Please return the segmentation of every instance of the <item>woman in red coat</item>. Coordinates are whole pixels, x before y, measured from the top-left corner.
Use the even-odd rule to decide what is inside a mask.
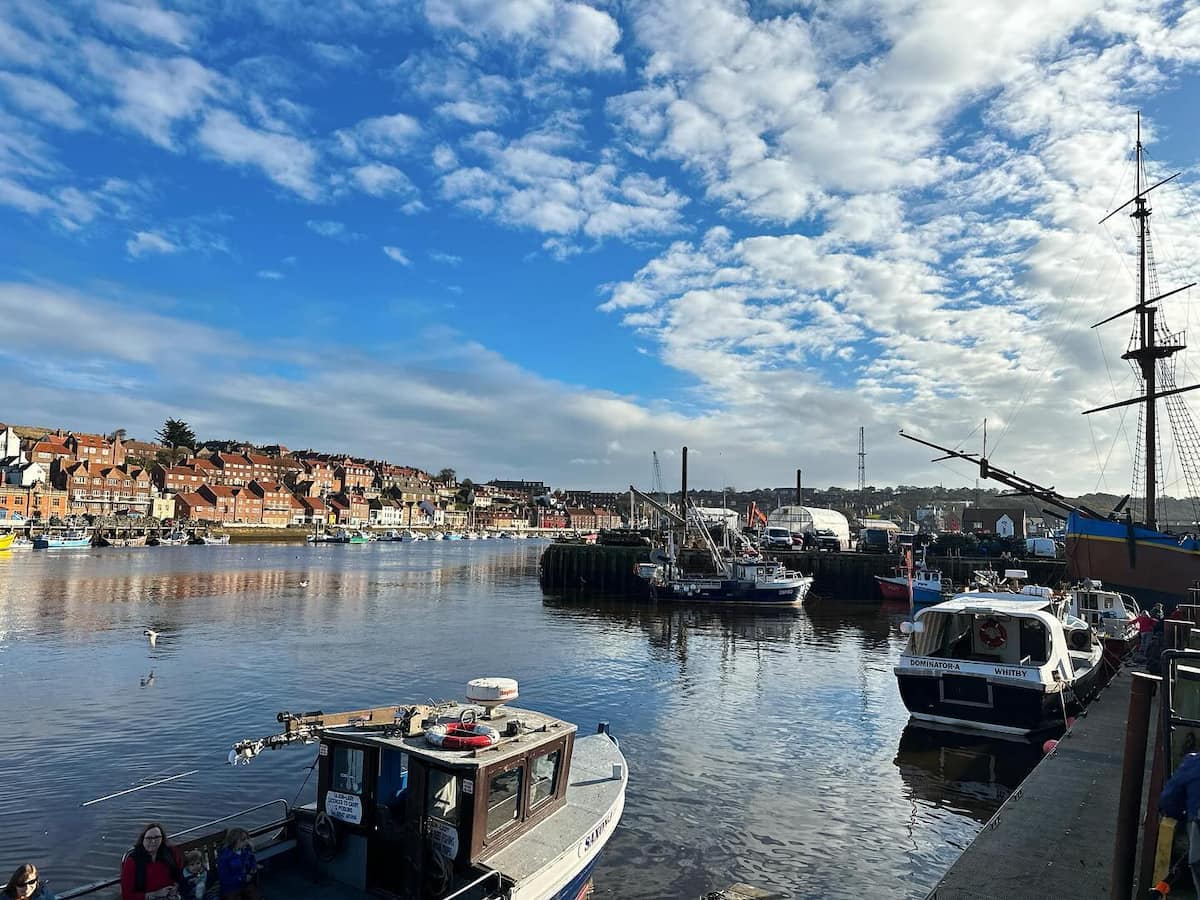
[[[165,830],[159,823],[151,823],[145,827],[133,849],[127,853],[122,863],[121,878],[121,900],[176,900],[179,895],[179,885],[182,874],[181,858],[177,849],[167,843]]]

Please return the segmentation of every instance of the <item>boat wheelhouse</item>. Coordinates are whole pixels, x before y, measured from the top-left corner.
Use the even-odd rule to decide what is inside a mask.
[[[628,779],[624,756],[603,722],[596,733],[580,737],[576,725],[545,713],[501,705],[517,696],[516,682],[509,679],[478,679],[469,683],[467,704],[388,706],[343,713],[279,713],[283,733],[235,744],[229,762],[247,763],[264,749],[317,741],[317,801],[286,812],[285,819],[259,831],[254,845],[259,858],[270,860],[261,879],[264,895],[305,900],[347,900],[376,896],[415,900],[576,900],[587,893],[593,867],[621,819]],[[195,839],[179,847],[208,850],[219,844],[223,831]],[[62,896],[80,897],[106,885],[100,883]]]
[[[1067,612],[1087,622],[1102,640],[1131,647],[1138,637],[1138,629],[1135,621],[1141,612],[1140,606],[1132,596],[1118,591],[1106,589],[1099,580],[1087,579],[1070,588]]]
[[[917,612],[913,621],[901,625],[910,638],[895,670],[903,703],[916,720],[1016,734],[1029,734],[1065,725],[1066,719],[1080,710],[1098,687],[1103,651],[1087,623],[1071,616],[1061,617],[1053,599],[1032,594],[1002,596],[967,593]]]
[[[948,582],[944,584],[940,570],[929,568],[922,563],[910,572],[906,567],[900,566],[894,568],[891,576],[874,576],[884,600],[912,603],[916,607],[940,602],[944,599],[943,590],[949,587]]]

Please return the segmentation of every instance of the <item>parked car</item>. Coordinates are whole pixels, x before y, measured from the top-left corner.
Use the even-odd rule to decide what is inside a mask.
[[[816,545],[818,550],[836,551],[840,551],[842,548],[841,542],[835,532],[829,529],[819,529],[815,531]]]
[[[1031,556],[1046,558],[1057,558],[1060,554],[1060,549],[1061,545],[1053,539],[1048,537],[1026,538],[1026,553]]]
[[[761,546],[766,549],[791,549],[793,544],[791,532],[787,527],[776,527],[772,526],[765,529],[761,542]]]

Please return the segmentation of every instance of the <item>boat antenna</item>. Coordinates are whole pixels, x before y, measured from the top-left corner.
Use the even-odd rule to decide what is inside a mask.
[[[1152,213],[1146,197],[1150,192],[1172,180],[1181,173],[1176,173],[1144,189],[1142,175],[1144,148],[1140,138],[1140,110],[1137,115],[1137,135],[1135,149],[1135,195],[1100,220],[1100,225],[1132,203],[1135,209],[1129,214],[1136,222],[1138,237],[1138,279],[1136,304],[1092,326],[1097,327],[1129,313],[1137,313],[1136,344],[1121,357],[1135,363],[1143,381],[1145,393],[1141,396],[1085,411],[1084,415],[1105,410],[1141,403],[1145,428],[1145,471],[1144,524],[1151,529],[1157,529],[1157,400],[1200,388],[1200,384],[1160,391],[1157,378],[1159,362],[1185,349],[1182,333],[1166,335],[1164,343],[1157,342],[1155,321],[1158,310],[1153,304],[1178,292],[1194,286],[1195,282],[1153,297],[1147,297],[1148,262],[1147,243],[1149,232],[1148,221]]]

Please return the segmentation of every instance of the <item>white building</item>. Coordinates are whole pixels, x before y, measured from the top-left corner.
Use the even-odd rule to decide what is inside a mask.
[[[825,530],[832,531],[837,537],[843,551],[851,547],[849,525],[845,516],[835,510],[823,508],[800,506],[783,506],[768,513],[768,526],[788,527],[791,531],[804,533]]]

